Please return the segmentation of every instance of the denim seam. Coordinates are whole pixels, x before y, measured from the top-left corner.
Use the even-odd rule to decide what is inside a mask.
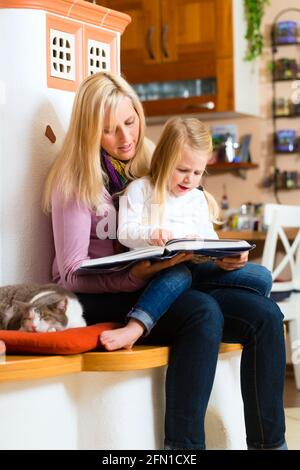
[[[286,443],[286,439],[285,438],[273,444],[271,444],[266,447],[265,448],[264,444],[257,444],[259,447],[258,451],[259,450],[276,450],[277,447],[279,447],[285,443]],[[250,446],[254,448],[255,449],[257,449],[254,444],[253,444],[247,440],[247,444],[248,448]]]
[[[254,376],[255,392],[256,402],[257,412],[261,434],[263,444],[265,441],[264,430],[263,428],[261,412],[259,405],[258,389],[257,384],[257,339],[255,334],[254,337]]]
[[[212,287],[217,287],[221,289],[224,288],[239,288],[244,289],[255,292],[257,294],[262,295],[262,294],[259,290],[252,287],[248,285],[236,284],[228,284],[220,285],[220,283],[212,281],[210,281],[206,283],[205,282],[201,283],[201,286]]]
[[[168,449],[165,450],[205,450],[205,446],[201,448],[200,447],[198,444],[191,444],[186,447],[186,444],[177,443],[172,443],[171,441],[167,440],[165,440],[164,447]]]
[[[256,404],[258,419],[261,435],[262,440],[262,444],[260,444],[261,448],[263,448],[265,441],[263,426],[262,421],[261,411],[260,411],[258,394],[257,383],[257,372],[256,374],[257,369],[256,365],[257,363],[256,356],[257,350],[256,352],[257,337],[255,333],[254,335],[254,384],[255,390]],[[238,317],[236,317],[231,315],[227,315],[227,317],[240,321],[243,323],[247,324],[252,330],[254,330],[253,326],[248,322]]]

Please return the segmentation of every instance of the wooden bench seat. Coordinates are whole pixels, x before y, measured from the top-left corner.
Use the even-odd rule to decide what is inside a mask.
[[[163,449],[165,397],[164,391],[165,377],[165,367],[169,362],[170,348],[166,346],[143,346],[137,345],[132,351],[120,350],[112,352],[88,352],[71,356],[11,355],[0,357],[0,421],[6,424],[0,431],[0,450],[43,449],[77,450],[82,449]],[[208,449],[245,449],[245,433],[243,417],[243,407],[240,389],[240,359],[241,345],[222,343],[213,386],[206,415],[205,429]]]
[[[43,356],[39,355],[31,356],[27,355],[21,356],[7,355],[0,364],[0,383],[14,381],[37,379],[52,377],[74,373],[94,371],[132,371],[164,366],[168,364],[170,349],[168,346],[135,346],[131,351],[121,350],[110,352],[89,352],[81,354],[68,356]],[[220,354],[242,349],[241,344],[229,344],[221,343],[220,348]]]

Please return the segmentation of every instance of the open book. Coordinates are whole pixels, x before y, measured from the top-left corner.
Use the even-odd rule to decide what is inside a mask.
[[[173,257],[179,252],[188,251],[192,251],[196,254],[211,258],[222,258],[228,256],[238,256],[239,253],[253,249],[256,245],[250,245],[247,241],[231,239],[186,239],[173,239],[168,241],[163,247],[151,246],[145,248],[137,249],[118,254],[100,258],[87,260],[82,263],[79,269],[79,273],[102,273],[108,270],[117,271],[126,268],[136,262],[146,259],[162,260]]]

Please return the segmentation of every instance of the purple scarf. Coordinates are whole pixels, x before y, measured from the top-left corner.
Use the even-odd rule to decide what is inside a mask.
[[[112,157],[103,149],[101,149],[101,159],[102,165],[105,171],[109,178],[108,187],[107,189],[112,196],[116,193],[121,191],[127,186],[128,180],[125,175],[118,171],[113,164],[114,160],[117,162],[117,160]]]

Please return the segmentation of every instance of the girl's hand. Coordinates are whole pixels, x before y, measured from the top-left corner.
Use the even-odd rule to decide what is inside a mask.
[[[233,257],[225,257],[221,259],[216,260],[216,264],[222,269],[227,271],[231,271],[233,270],[242,268],[247,262],[248,261],[248,257],[249,251],[241,253],[237,256]]]
[[[159,228],[152,231],[150,239],[148,242],[150,245],[163,246],[165,245],[167,241],[173,239],[174,237],[172,232],[171,231],[160,228]]]
[[[151,279],[154,275],[163,270],[171,267],[180,263],[189,261],[193,258],[193,253],[178,253],[177,255],[170,259],[163,261],[152,262],[149,260],[139,262],[133,265],[134,266],[130,269],[130,273],[135,277],[142,280],[147,280]]]

